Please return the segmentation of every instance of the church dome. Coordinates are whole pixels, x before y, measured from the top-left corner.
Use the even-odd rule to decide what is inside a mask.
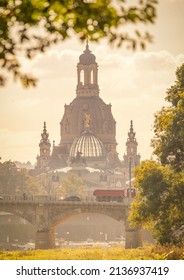
[[[96,136],[91,132],[87,130],[88,131],[84,131],[73,143],[70,150],[70,157],[76,157],[79,152],[81,156],[85,158],[85,157],[90,158],[99,157],[103,157],[104,155],[104,149],[102,141]]]
[[[79,63],[85,65],[96,64],[96,58],[94,54],[93,55],[89,49],[89,47],[87,43],[86,48],[82,55],[80,55],[79,59]]]

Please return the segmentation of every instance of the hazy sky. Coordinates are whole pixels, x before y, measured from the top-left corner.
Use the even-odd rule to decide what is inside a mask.
[[[125,151],[125,145],[130,124],[130,120],[134,120],[134,126],[138,143],[139,143],[138,150],[141,155],[141,159],[150,159],[152,152],[150,142],[153,135],[153,129],[154,113],[161,109],[166,104],[164,100],[166,91],[175,81],[175,72],[177,67],[184,63],[184,18],[183,14],[184,8],[184,0],[160,0],[157,22],[154,26],[148,26],[149,31],[155,36],[153,44],[150,44],[144,52],[127,52],[124,48],[118,49],[109,47],[105,41],[100,44],[90,44],[90,48],[93,53],[99,66],[99,78],[100,96],[107,104],[112,103],[112,111],[117,123],[116,126],[117,134],[116,139],[118,143],[118,151],[121,160]],[[39,147],[40,135],[43,129],[43,122],[46,121],[50,139],[52,144],[53,139],[58,144],[60,140],[60,128],[59,124],[63,115],[64,109],[64,103],[68,104],[75,98],[76,94],[77,75],[76,68],[79,56],[83,51],[85,46],[80,44],[75,38],[51,49],[44,55],[39,55],[33,60],[31,64],[22,59],[25,69],[37,75],[40,81],[37,88],[29,89],[23,89],[19,83],[13,83],[4,88],[0,88],[0,155],[3,161],[11,159],[12,160],[36,162],[36,157],[39,152]]]

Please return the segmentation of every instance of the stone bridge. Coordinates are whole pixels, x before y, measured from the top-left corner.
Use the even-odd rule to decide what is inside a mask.
[[[131,202],[129,198],[125,198],[123,202],[97,202],[91,199],[85,199],[81,201],[68,201],[60,200],[56,197],[48,196],[32,196],[28,197],[16,196],[8,196],[0,198],[0,211],[11,213],[23,218],[34,226],[35,230],[35,249],[44,249],[55,248],[55,227],[62,222],[70,217],[84,213],[94,213],[103,214],[113,218],[118,221],[124,221],[125,223],[126,238],[125,245],[126,248],[135,248],[141,245],[141,235],[139,229],[131,229],[127,219],[129,210],[130,202]]]

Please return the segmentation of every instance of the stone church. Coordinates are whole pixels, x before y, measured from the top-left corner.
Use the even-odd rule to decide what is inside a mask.
[[[69,105],[64,104],[64,114],[60,123],[60,142],[57,146],[54,141],[52,148],[49,138],[45,121],[39,145],[40,151],[37,157],[37,162],[35,170],[37,174],[50,170],[54,170],[61,169],[65,167],[70,167],[75,171],[80,169],[92,168],[99,171],[102,179],[104,173],[108,177],[107,181],[112,181],[116,186],[118,179],[122,186],[130,177],[134,168],[140,164],[140,156],[137,152],[137,148],[138,144],[135,137],[135,133],[133,127],[133,121],[131,121],[126,144],[126,151],[123,160],[119,159],[117,151],[116,132],[116,122],[112,114],[111,108],[111,104],[106,104],[101,98],[99,94],[98,75],[98,66],[95,55],[90,50],[87,42],[84,52],[80,55],[77,67],[77,77],[76,96]],[[120,178],[114,180],[113,178]]]

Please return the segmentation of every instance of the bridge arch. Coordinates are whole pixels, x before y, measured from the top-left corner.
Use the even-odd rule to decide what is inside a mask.
[[[17,207],[14,205],[8,205],[8,208],[6,204],[0,204],[0,214],[1,212],[5,212],[11,214],[12,214],[21,218],[25,220],[34,226],[35,225],[35,221],[33,213],[34,212],[32,209],[28,209],[31,207],[26,207],[26,210],[24,206],[20,207],[21,206]]]
[[[124,208],[124,212],[120,213],[106,209],[101,208],[101,209],[90,210],[86,208],[82,209],[81,208],[75,209],[70,209],[72,208],[68,209],[66,210],[68,211],[62,212],[62,211],[58,213],[52,217],[51,225],[54,227],[63,222],[73,217],[78,216],[82,214],[101,214],[109,217],[117,221],[124,221],[125,223],[126,217],[126,213]]]
[[[30,242],[34,242],[36,229],[32,224],[23,217],[15,212],[13,211],[7,211],[9,210],[3,211],[1,209],[0,214],[0,248],[9,250],[21,248],[20,246]]]
[[[118,221],[111,217],[107,215],[103,214],[87,212],[83,213],[76,213],[73,215],[68,216],[63,219],[57,221],[57,223],[55,227],[55,231],[56,243],[69,242],[69,241],[78,242],[83,242],[89,239],[97,241],[115,241],[115,239],[123,235],[125,238],[125,225],[122,221]]]
[[[46,216],[46,210],[48,210],[49,223],[48,227],[44,226],[44,220],[40,219],[40,220],[39,227],[36,234],[36,248],[44,247],[50,246],[51,248],[55,247],[55,229],[57,225],[67,220],[72,217],[83,214],[87,214],[91,213],[96,214],[102,214],[106,216],[110,217],[118,221],[126,221],[127,215],[127,207],[121,203],[110,203],[106,202],[102,203],[90,202],[92,203],[80,202],[70,202],[66,201],[56,205],[50,205],[49,209],[42,210],[42,214],[43,212]]]

